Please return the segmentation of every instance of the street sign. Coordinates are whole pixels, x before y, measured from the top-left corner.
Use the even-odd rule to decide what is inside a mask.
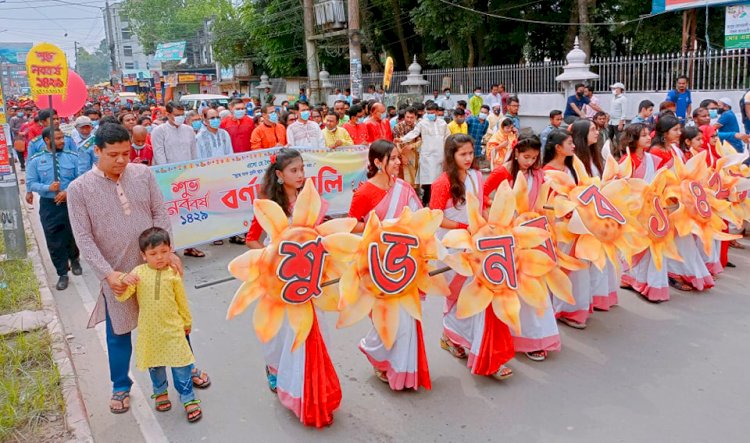
[[[39,95],[60,95],[65,96],[67,90],[68,72],[68,67],[65,54],[59,47],[47,42],[34,45],[28,55],[26,61],[28,77],[32,93],[35,97]]]

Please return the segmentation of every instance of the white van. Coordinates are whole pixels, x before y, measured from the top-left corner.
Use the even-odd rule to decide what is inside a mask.
[[[203,101],[208,105],[215,103],[220,106],[228,107],[230,99],[227,96],[215,94],[188,94],[181,97],[179,101],[185,106],[186,110],[197,110],[200,106]]]

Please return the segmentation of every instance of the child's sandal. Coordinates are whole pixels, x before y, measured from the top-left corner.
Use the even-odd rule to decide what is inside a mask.
[[[188,422],[196,422],[202,418],[202,411],[199,405],[200,400],[195,400],[184,403],[184,407],[187,414],[187,418]]]
[[[165,412],[171,410],[172,404],[168,397],[168,393],[166,391],[161,393],[152,395],[151,398],[155,400],[155,409],[159,412]]]

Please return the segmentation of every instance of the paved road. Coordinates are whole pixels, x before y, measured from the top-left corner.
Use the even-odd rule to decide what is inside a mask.
[[[212,375],[213,387],[199,393],[206,416],[198,424],[188,424],[180,407],[166,413],[152,412],[148,374],[132,369],[137,385],[133,390],[133,411],[118,417],[108,411],[109,384],[102,324],[95,329],[84,329],[98,283],[87,267],[67,291],[54,293],[69,341],[94,436],[99,442],[194,442],[271,441],[275,443],[309,441],[410,442],[505,441],[605,442],[662,441],[667,442],[746,441],[750,426],[746,401],[750,396],[747,374],[750,333],[750,304],[745,276],[750,268],[750,253],[731,249],[731,259],[739,267],[722,275],[716,288],[706,294],[674,293],[672,301],[659,305],[649,304],[630,292],[620,290],[621,304],[609,313],[596,313],[584,332],[562,326],[563,351],[538,364],[521,355],[510,363],[517,374],[505,383],[471,375],[464,366],[439,348],[441,300],[429,299],[425,307],[425,335],[434,389],[426,392],[392,392],[372,375],[370,366],[355,345],[370,327],[364,322],[345,330],[334,330],[331,315],[326,320],[330,333],[329,349],[340,378],[344,397],[332,427],[321,431],[302,427],[288,410],[282,407],[266,387],[262,356],[252,329],[250,312],[230,322],[225,320],[225,313],[238,282],[188,292],[194,318],[193,343],[198,363]],[[205,246],[206,259],[185,258],[186,286],[226,276],[226,263],[245,249],[227,244],[223,246]],[[33,218],[37,237],[46,251],[35,211]],[[53,269],[47,258],[50,285],[55,281]]]

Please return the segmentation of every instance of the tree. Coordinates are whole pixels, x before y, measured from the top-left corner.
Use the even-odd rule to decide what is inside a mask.
[[[105,81],[110,80],[109,49],[105,38],[100,42],[99,46],[93,53],[89,53],[85,48],[79,46],[76,54],[77,72],[83,79],[87,85],[91,85]]]

